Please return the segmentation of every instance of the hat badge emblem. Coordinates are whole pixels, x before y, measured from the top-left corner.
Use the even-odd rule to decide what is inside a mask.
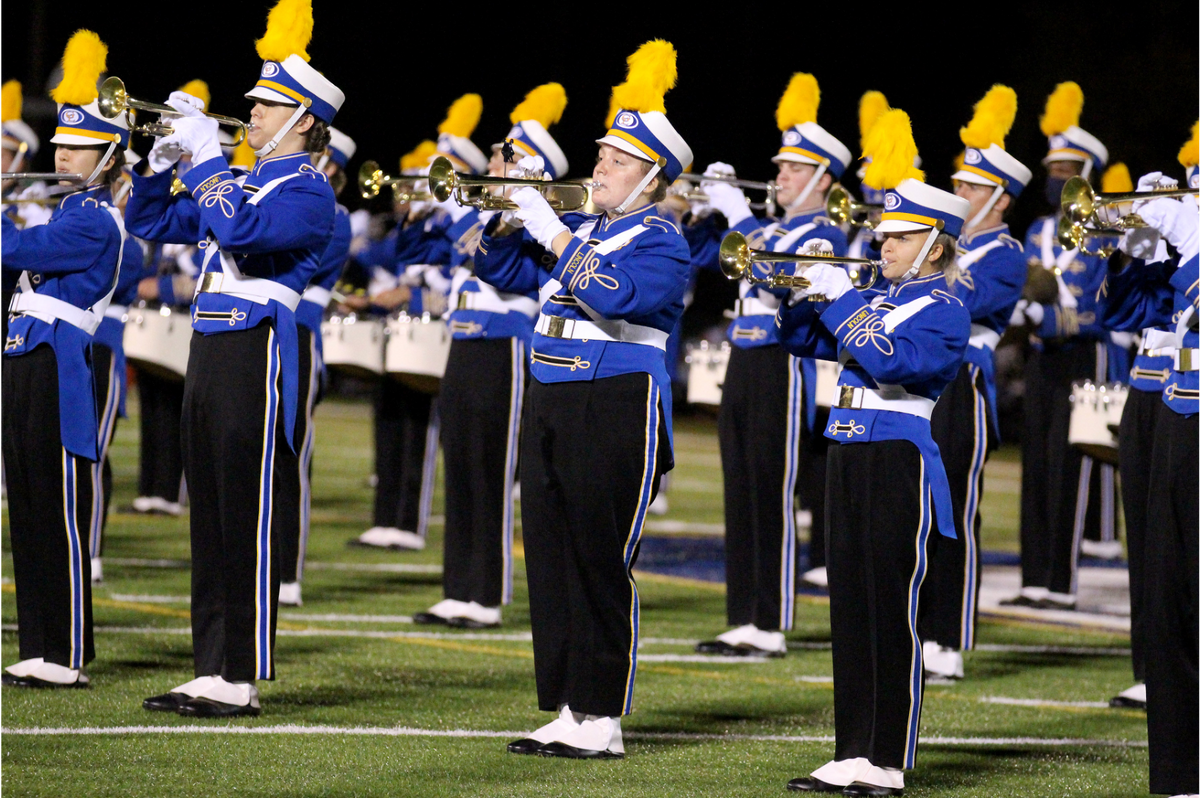
[[[77,109],[69,108],[62,111],[61,118],[63,123],[69,125],[76,125],[82,122],[84,118],[83,113]]]
[[[632,128],[637,126],[638,122],[636,115],[627,111],[623,111],[617,116],[616,121],[617,126],[623,128]]]
[[[979,150],[971,148],[966,150],[965,163],[972,164],[979,164],[982,160],[982,156]]]
[[[1058,134],[1050,138],[1050,146],[1055,149],[1062,148],[1068,144],[1066,137]]]
[[[802,139],[800,133],[794,130],[788,130],[784,135],[783,141],[785,145],[790,146],[798,145]]]
[[[901,202],[901,197],[896,193],[890,192],[886,194],[885,203],[885,210],[893,210],[900,206]]]
[[[266,62],[263,66],[261,74],[263,77],[270,78],[276,76],[280,69],[279,65],[274,62]]]

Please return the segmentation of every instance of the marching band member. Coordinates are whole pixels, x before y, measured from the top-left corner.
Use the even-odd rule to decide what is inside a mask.
[[[433,496],[440,425],[437,397],[385,375],[376,407],[375,420],[376,471],[377,477],[373,527],[351,542],[357,545],[417,551],[425,547]],[[447,230],[467,210],[452,202],[438,206],[419,201],[407,209],[407,218],[395,241],[395,249],[387,255],[387,270],[376,269],[370,304],[391,311],[404,307],[409,315],[418,316],[427,311],[436,316],[442,315],[442,304],[449,289],[449,280],[442,277],[439,270],[450,263],[452,246]],[[432,158],[441,155],[450,159],[456,170],[476,174],[486,171],[488,158],[470,139],[482,113],[482,98],[477,94],[465,94],[453,103],[440,127],[435,150],[420,168],[426,171]]]
[[[1021,594],[1000,603],[1051,609],[1074,609],[1076,596],[1078,552],[1086,518],[1093,462],[1067,443],[1072,381],[1086,379],[1104,383],[1107,373],[1105,333],[1097,322],[1093,298],[1103,276],[1100,257],[1084,255],[1075,249],[1063,250],[1057,241],[1058,212],[1034,221],[1026,234],[1025,247],[1028,264],[1053,271],[1059,288],[1058,299],[1050,305],[1018,301],[1012,320],[1014,324],[1031,326],[1031,349],[1026,364],[1022,443],[1021,525]],[[1077,126],[1084,96],[1076,83],[1060,83],[1047,102],[1040,129],[1049,137],[1049,153],[1043,161],[1048,173],[1046,197],[1057,210],[1065,181],[1076,174],[1087,180],[1094,170],[1102,170],[1108,157],[1107,149],[1093,136]]]
[[[627,81],[613,90],[617,108],[613,125],[599,141],[599,156],[593,172],[593,201],[604,213],[556,215],[538,191],[524,187],[512,193],[523,232],[499,218],[491,219],[476,257],[476,274],[499,290],[520,293],[539,289],[542,308],[531,347],[531,379],[525,399],[521,446],[522,514],[539,709],[559,713],[556,719],[508,747],[511,753],[579,758],[623,758],[620,719],[632,710],[639,630],[639,599],[632,573],[648,504],[653,500],[658,477],[673,466],[669,411],[662,392],[670,390],[663,354],[667,338],[682,311],[690,260],[688,245],[675,226],[655,214],[667,188],[692,160],[690,149],[667,119],[661,99],[676,79],[675,49],[658,39],[644,45],[630,57]],[[605,446],[596,449],[580,445],[585,430],[604,430]]]
[[[21,84],[15,80],[8,80],[0,90],[0,165],[3,172],[20,172],[38,152],[40,142],[35,132],[22,119],[23,97]],[[10,200],[19,199],[31,200],[46,196],[45,186],[42,182],[35,183],[22,190],[17,188],[17,181],[7,181],[2,187],[3,203],[2,209],[20,228],[48,222],[53,209],[39,203],[30,202],[11,204]],[[2,300],[4,310],[9,307],[17,279],[16,273],[4,272],[2,279]],[[8,317],[6,312],[3,316],[3,334],[7,336]]]
[[[30,687],[88,687],[89,680],[82,668],[94,658],[87,530],[93,505],[91,464],[98,461],[98,425],[91,358],[93,336],[113,296],[122,266],[126,236],[120,213],[113,205],[111,189],[122,164],[130,133],[123,117],[109,121],[100,116],[95,83],[105,67],[107,48],[94,32],[81,30],[72,35],[63,57],[63,79],[51,94],[58,104],[55,164],[57,172],[83,174],[82,187],[62,200],[47,224],[20,230],[7,215],[2,217],[2,268],[19,274],[19,287],[9,308],[11,318],[5,343],[3,375],[3,453],[7,480],[14,581],[17,589],[20,661],[4,670],[3,684]]]
[[[787,290],[764,288],[743,280],[735,319],[727,332],[732,344],[718,422],[724,485],[727,624],[735,628],[697,646],[700,653],[786,655],[784,632],[793,628],[796,573],[795,497],[800,461],[802,428],[810,430],[815,416],[815,369],[779,346],[773,316]],[[815,122],[821,93],[814,76],[799,72],[792,77],[775,113],[783,137],[779,151],[771,160],[778,165],[777,202],[786,210],[782,220],[764,225],[750,213],[742,190],[728,183],[701,183],[713,208],[726,216],[730,229],[743,233],[752,247],[764,246],[778,252],[800,252],[811,239],[829,240],[834,254],[845,255],[846,236],[824,216],[825,197],[834,181],[840,178],[851,159],[850,149]],[[772,264],[756,265],[759,277],[773,269]],[[728,171],[723,164],[713,164],[710,172]],[[806,504],[813,507],[820,500],[813,495]]]
[[[248,138],[259,159],[243,186],[236,182],[220,149],[216,120],[201,115],[198,99],[174,92],[168,103],[182,115],[171,122],[175,133],[160,140],[148,158],[149,170],[137,178],[128,210],[129,226],[146,239],[181,243],[206,238],[204,271],[193,306],[193,333],[184,398],[183,446],[191,509],[193,641],[196,679],[144,701],[144,708],[203,718],[257,715],[261,711],[254,680],[275,678],[273,648],[279,580],[279,542],[271,526],[277,449],[294,449],[298,353],[294,314],[304,288],[316,272],[333,232],[336,202],[325,175],[311,166],[310,153],[323,151],[328,142],[328,127],[344,99],[344,93],[307,62],[313,12],[309,0],[282,0],[272,10],[256,51],[264,61],[258,82],[245,96],[254,101]],[[171,196],[172,167],[182,152],[192,155],[192,167],[181,177],[190,192]]]
[[[971,203],[968,219],[957,245],[958,276],[952,290],[972,315],[971,339],[959,374],[942,392],[931,418],[932,433],[949,475],[957,538],[933,537],[930,546],[929,571],[921,594],[922,614],[919,628],[927,673],[949,679],[963,678],[962,651],[973,649],[980,577],[980,511],[984,464],[1000,438],[996,413],[994,350],[1006,328],[1024,287],[1027,269],[1021,243],[1011,236],[1004,217],[1031,178],[1032,172],[1003,148],[1015,116],[1018,101],[1013,89],[996,84],[977,105],[971,123],[959,131],[966,148],[963,167],[954,174],[955,194]]]
[[[281,573],[279,600],[280,605],[297,606],[302,604],[300,587],[310,525],[312,460],[315,437],[313,414],[322,393],[324,366],[322,355],[321,323],[324,312],[332,298],[332,290],[349,256],[352,235],[348,208],[337,204],[333,235],[321,259],[320,266],[302,294],[296,313],[299,358],[296,427],[293,435],[298,447],[296,460],[282,459],[277,477],[279,484],[279,507],[273,518],[280,541]],[[335,196],[339,196],[347,181],[344,170],[356,150],[355,142],[343,132],[331,127],[329,145],[323,153],[313,154],[316,167],[327,176]]]
[[[820,263],[804,272],[812,284],[778,312],[779,338],[788,350],[800,356],[841,360],[838,398],[825,433],[836,444],[829,447],[827,498],[829,513],[827,552],[833,649],[836,746],[834,760],[788,785],[789,789],[857,795],[897,795],[903,791],[903,769],[914,767],[923,685],[921,644],[916,634],[919,589],[927,567],[926,550],[931,531],[953,538],[955,532],[946,473],[930,431],[930,416],[939,394],[958,374],[969,338],[970,314],[949,289],[955,274],[955,244],[970,206],[964,199],[926,185],[912,163],[916,149],[906,113],[890,109],[871,130],[865,151],[873,156],[864,181],[870,186],[888,190],[879,230],[883,236],[883,274],[891,283],[886,296],[868,302],[853,287],[844,268]]]
[[[1118,256],[1110,260],[1106,279],[1100,293],[1106,316],[1118,329],[1159,328],[1147,332],[1151,349],[1170,349],[1172,361],[1158,407],[1146,497],[1144,539],[1141,544],[1143,639],[1154,648],[1144,659],[1149,748],[1149,792],[1172,795],[1195,794],[1200,787],[1200,725],[1191,709],[1200,699],[1197,676],[1198,550],[1200,508],[1197,501],[1200,394],[1200,338],[1197,331],[1200,283],[1198,217],[1194,196],[1180,202],[1167,197],[1133,203],[1133,210],[1175,249],[1175,258],[1166,257],[1165,246],[1144,260]],[[1190,188],[1199,188],[1195,132],[1181,154]],[[1160,172],[1144,176],[1139,182],[1139,192],[1166,186]]]
[[[880,244],[873,225],[878,223],[885,196],[885,192],[872,188],[864,183],[861,187],[862,202],[875,207],[869,212],[868,224],[859,225],[857,231],[848,243],[847,256],[857,258],[878,258]],[[859,102],[860,149],[873,126],[889,108],[886,96],[881,92],[872,90],[864,93]],[[861,180],[865,175],[868,164],[865,160],[855,174]],[[920,163],[914,163],[915,168],[920,168]]]
[[[1129,388],[1120,423],[1118,457],[1130,587],[1131,655],[1135,684],[1110,699],[1110,706],[1146,709],[1145,665],[1148,645],[1144,610],[1145,580],[1145,554],[1148,504],[1151,490],[1150,476],[1158,410],[1163,401],[1163,390],[1173,368],[1173,324],[1162,324],[1142,329],[1131,327],[1121,315],[1123,308],[1107,300],[1107,279],[1099,294],[1102,324],[1109,329],[1141,332],[1138,350],[1127,379]],[[1144,231],[1134,229],[1122,237],[1121,250],[1128,259],[1139,259],[1154,263],[1166,262],[1167,254],[1153,251],[1163,244],[1156,230],[1152,240],[1147,240]],[[1191,138],[1180,151],[1179,160],[1191,178],[1200,159],[1198,124],[1193,126]],[[1153,174],[1139,181],[1139,191],[1152,191],[1160,187],[1174,187],[1175,180]]]
[[[452,226],[454,272],[449,321],[452,344],[437,404],[445,425],[442,437],[446,511],[443,571],[444,599],[413,619],[419,623],[444,623],[471,628],[498,626],[502,607],[512,601],[513,488],[518,460],[518,440],[528,347],[538,313],[537,292],[511,293],[500,291],[472,273],[471,266],[484,228],[495,212],[472,210]],[[511,166],[504,157],[537,160],[551,180],[564,176],[569,163],[547,129],[559,121],[568,100],[562,85],[550,82],[531,91],[509,116],[513,125],[503,144],[494,144],[488,173],[503,178]]]

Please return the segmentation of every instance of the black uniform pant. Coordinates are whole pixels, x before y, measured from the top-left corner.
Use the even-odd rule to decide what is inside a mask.
[[[793,624],[796,561],[795,494],[799,462],[803,397],[800,361],[777,345],[753,348],[733,347],[729,358],[718,421],[718,426],[724,484],[727,621],[733,627],[751,623],[763,630],[789,630]]]
[[[1145,658],[1149,752],[1150,793],[1191,794],[1200,791],[1200,724],[1196,711],[1199,704],[1198,663],[1200,592],[1198,546],[1200,507],[1196,488],[1200,479],[1198,441],[1200,416],[1181,416],[1163,404],[1158,408],[1145,545],[1145,580],[1144,613],[1146,639],[1154,641],[1155,653]]]
[[[425,536],[432,504],[439,430],[436,396],[415,389],[391,377],[381,379],[375,410],[375,439],[377,484],[374,508],[374,526],[406,530]]]
[[[1134,677],[1138,681],[1145,681],[1146,634],[1144,617],[1145,555],[1148,504],[1151,492],[1150,478],[1157,416],[1163,405],[1162,392],[1149,392],[1130,388],[1122,415],[1119,431],[1119,468],[1121,475],[1121,493],[1125,524],[1131,607],[1131,655]]]
[[[169,502],[180,501],[183,460],[180,430],[185,382],[178,378],[166,378],[146,369],[137,369],[137,377],[140,411],[140,430],[138,492],[140,496],[162,498]]]
[[[52,348],[45,344],[24,355],[3,358],[2,376],[3,390],[2,433],[21,660],[41,657],[48,662],[77,670],[95,658],[92,627],[91,578],[87,533],[92,507],[91,461],[68,453],[61,442],[59,406],[59,387],[56,356]]]
[[[866,443],[829,446],[827,505],[828,529],[827,556],[834,679],[836,760],[864,757],[877,767],[910,768],[914,766],[923,690],[921,643],[915,633],[919,594],[926,567],[926,544],[931,534],[937,534],[928,484],[918,448],[909,441],[875,441]]]
[[[1022,470],[1020,527],[1022,578],[1024,587],[1044,587],[1055,593],[1072,594],[1076,592],[1079,543],[1087,524],[1101,524],[1101,482],[1113,479],[1110,467],[1092,461],[1068,443],[1072,381],[1097,378],[1097,343],[1082,341],[1059,348],[1048,344],[1043,351],[1032,350],[1026,363],[1022,439]],[[1105,509],[1112,515],[1116,507],[1111,505]]]
[[[289,452],[284,430],[279,358],[274,329],[266,323],[250,330],[208,335],[192,334],[183,411],[183,454],[191,504],[192,597],[191,612],[196,676],[220,675],[230,682],[274,678],[273,650],[280,576],[278,540],[271,523],[275,485],[275,462]]]
[[[825,550],[826,538],[825,494],[827,477],[827,460],[830,441],[823,433],[829,422],[830,408],[817,406],[814,427],[810,434],[803,435],[801,442],[801,474],[797,484],[797,492],[804,506],[811,513],[811,524],[809,535],[807,570],[826,566]]]
[[[298,398],[293,439],[298,451],[294,456],[281,449],[276,459],[277,501],[273,514],[273,521],[279,541],[281,557],[280,565],[281,583],[299,582],[302,576],[310,523],[312,457],[315,440],[313,412],[320,399],[320,385],[321,369],[316,336],[308,328],[298,325]]]
[[[938,400],[931,418],[931,432],[940,452],[948,478],[955,517],[956,540],[933,534],[929,543],[929,569],[921,594],[920,637],[951,648],[970,650],[974,644],[980,576],[980,504],[983,492],[983,467],[998,437],[992,425],[985,378],[978,366],[964,362],[955,379],[945,389]]]
[[[576,712],[618,717],[632,711],[640,612],[637,588],[632,575],[647,507],[657,491],[658,476],[669,468],[669,448],[660,392],[647,373],[634,373],[590,381],[544,384],[531,379],[526,398],[521,437],[522,516],[539,709],[553,712],[565,702]]]
[[[96,393],[99,426],[98,435],[98,461],[90,466],[92,485],[91,512],[89,522],[89,551],[91,559],[101,556],[112,492],[112,469],[108,451],[118,422],[121,389],[120,376],[116,370],[116,359],[112,350],[103,344],[92,343],[92,362]]]
[[[514,522],[512,492],[517,463],[521,407],[525,383],[525,343],[518,338],[453,340],[438,402],[445,427],[442,437],[446,514],[444,545],[443,580],[445,598],[493,607],[509,603],[512,597],[512,539]]]

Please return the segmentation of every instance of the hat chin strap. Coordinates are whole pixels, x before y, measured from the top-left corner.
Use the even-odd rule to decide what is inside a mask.
[[[1093,161],[1089,158],[1088,160],[1084,161],[1081,170],[1081,177],[1086,180],[1089,180],[1093,167]]]
[[[820,164],[802,191],[793,202],[786,206],[786,213],[792,213],[804,202],[805,202],[828,169],[828,164]]]
[[[94,180],[98,177],[106,163],[113,154],[118,143],[117,141],[111,141],[105,153],[99,160],[94,170],[83,183],[83,186],[90,186]]]
[[[898,283],[905,282],[915,277],[924,263],[927,256],[938,236],[941,231],[936,227],[932,227],[917,258],[912,266],[902,275],[895,281]]]
[[[980,211],[967,223],[966,228],[972,229],[979,225],[983,220],[992,210],[1005,190],[1003,185],[997,185],[993,191],[991,196]]]
[[[261,148],[255,150],[254,153],[257,158],[262,159],[270,155],[277,147],[281,139],[296,125],[299,120],[308,109],[303,105],[298,105],[289,119],[279,130],[274,137]]]
[[[658,175],[665,163],[665,159],[660,158],[650,169],[625,200],[613,212],[618,216],[623,215],[628,207],[632,205],[641,195],[648,184],[652,180]]]

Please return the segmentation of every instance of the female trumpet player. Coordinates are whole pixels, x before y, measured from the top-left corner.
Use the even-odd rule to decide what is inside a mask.
[[[83,175],[79,190],[62,199],[48,223],[22,230],[4,215],[1,264],[10,273],[19,273],[19,286],[9,310],[12,317],[5,340],[3,376],[3,454],[7,480],[14,579],[17,589],[20,661],[4,670],[3,684],[30,687],[89,687],[83,668],[93,657],[88,531],[93,499],[92,466],[98,459],[98,425],[92,357],[93,337],[112,298],[122,266],[126,236],[119,211],[114,207],[111,188],[119,174],[130,131],[122,120],[106,120],[98,113],[96,82],[105,65],[107,48],[96,34],[82,29],[71,37],[63,57],[63,80],[51,94],[58,104],[55,171]]]
[[[559,717],[508,747],[512,753],[581,758],[623,758],[620,719],[632,710],[639,627],[638,590],[631,574],[647,509],[661,474],[672,468],[669,407],[662,394],[670,389],[664,355],[667,338],[682,312],[690,259],[687,243],[674,225],[658,216],[655,204],[691,160],[693,154],[663,113],[662,96],[676,82],[675,51],[669,43],[653,40],[630,57],[627,81],[614,89],[614,122],[601,140],[593,178],[593,199],[603,214],[566,214],[560,219],[537,190],[522,187],[511,195],[522,230],[497,217],[490,222],[476,257],[476,274],[503,292],[522,293],[540,289],[541,309],[531,348],[531,380],[526,394],[521,441],[522,513],[539,708]],[[602,429],[605,445],[594,449],[581,443]]]
[[[955,268],[955,243],[970,204],[964,199],[926,185],[912,165],[916,149],[906,113],[890,109],[869,134],[866,151],[873,159],[864,179],[871,187],[888,189],[881,223],[883,274],[891,283],[887,295],[868,303],[853,287],[844,269],[820,263],[804,272],[811,286],[797,291],[777,316],[781,343],[792,354],[843,361],[837,398],[825,434],[829,437],[827,558],[833,650],[836,748],[833,760],[787,786],[792,790],[874,796],[899,794],[904,788],[904,768],[914,767],[923,683],[922,650],[916,631],[919,591],[926,570],[926,547],[936,513],[938,531],[950,538],[955,534],[947,478],[930,430],[930,417],[937,397],[960,369],[970,331],[970,313],[949,291]]]

